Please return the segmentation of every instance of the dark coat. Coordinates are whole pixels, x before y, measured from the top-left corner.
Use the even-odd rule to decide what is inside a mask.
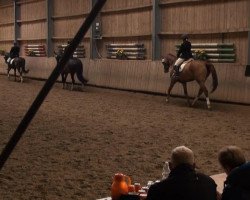
[[[158,183],[153,184],[149,189],[148,193],[147,200],[216,200],[216,185],[213,179],[203,174],[195,172],[195,170],[189,165],[181,165],[171,171],[168,178]]]
[[[18,46],[13,46],[10,51],[10,57],[12,58],[19,57],[20,47]]]
[[[184,40],[180,47],[177,54],[178,59],[179,57],[184,59],[187,60],[189,60],[187,59],[194,57],[192,56],[191,47],[191,43],[189,41],[185,40]]]
[[[224,184],[225,184],[224,189],[222,195],[222,200],[250,200],[250,162],[247,163],[242,165],[233,170],[228,176]]]

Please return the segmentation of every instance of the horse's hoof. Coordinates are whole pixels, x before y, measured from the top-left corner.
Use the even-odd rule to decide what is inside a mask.
[[[170,102],[169,101],[169,99],[166,99],[166,103]]]
[[[208,109],[211,110],[211,105],[207,105]]]

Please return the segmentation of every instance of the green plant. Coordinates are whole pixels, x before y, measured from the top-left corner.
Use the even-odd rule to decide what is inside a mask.
[[[28,51],[28,56],[36,56],[35,52],[31,50]]]
[[[123,49],[118,49],[116,53],[116,58],[119,59],[127,59],[127,57]]]
[[[202,60],[207,60],[208,58],[206,53],[205,50],[196,50],[195,53],[195,59]]]
[[[0,55],[5,55],[5,50],[0,49]]]

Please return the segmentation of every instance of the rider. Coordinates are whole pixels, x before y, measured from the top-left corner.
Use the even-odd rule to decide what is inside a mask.
[[[183,41],[183,42],[180,47],[177,54],[177,58],[178,58],[175,63],[174,67],[175,73],[175,77],[178,77],[180,72],[179,71],[181,64],[185,61],[193,57],[192,55],[191,48],[191,43],[192,42],[188,41],[188,36],[187,34],[183,34],[181,37],[181,38]]]
[[[70,46],[68,45],[70,45],[72,41],[70,39],[69,41],[68,39],[66,48]],[[71,59],[75,58],[73,56],[74,52],[70,57]]]
[[[20,48],[15,40],[13,44],[14,45],[11,49],[10,52],[10,56],[8,60],[7,59],[8,64],[11,60],[12,59],[18,57],[19,57],[20,49]]]

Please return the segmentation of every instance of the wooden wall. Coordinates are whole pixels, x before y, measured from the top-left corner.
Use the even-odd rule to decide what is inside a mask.
[[[146,50],[146,59],[151,59],[152,49],[151,39],[152,29],[152,0],[128,0],[124,1],[118,0],[109,0],[105,5],[101,13],[102,28],[103,38],[103,42],[99,42],[99,51],[105,58],[107,54],[105,45],[109,43],[144,43]]]
[[[24,0],[19,0],[17,3],[18,9],[20,13],[20,15],[17,21],[20,30],[18,34],[17,39],[20,43],[21,47],[21,54],[24,55],[24,46],[27,44],[46,44],[46,29],[47,31],[46,22],[46,1],[44,0],[34,0],[30,1]]]
[[[58,45],[67,43],[67,41],[71,40],[74,36],[85,19],[90,10],[91,2],[88,0],[53,0],[53,18],[52,16],[54,27],[53,39],[54,45],[54,47],[56,50]],[[90,31],[88,31],[83,42],[81,43],[84,45],[87,57],[90,57]]]
[[[247,44],[248,38],[247,34],[249,29],[248,24],[248,0],[226,0],[198,1],[200,2],[191,1],[161,0],[162,25],[161,29],[162,43],[162,56],[166,52],[175,52],[175,44],[181,43],[180,36],[183,33],[190,33],[190,40],[194,43],[205,43],[210,42],[221,43],[225,42],[234,43],[236,48],[237,61],[235,62],[238,63],[247,64]]]
[[[154,92],[165,93],[169,79],[168,75],[164,74],[162,68],[160,61],[152,61],[152,8],[152,0],[108,0],[100,14],[100,19],[102,27],[102,40],[96,40],[96,44],[98,51],[101,55],[102,59],[90,60],[90,30],[83,41],[86,51],[86,59],[83,60],[85,66],[84,70],[90,80],[90,84],[125,89],[138,90]],[[160,0],[161,22],[161,28],[159,33],[160,39],[160,53],[163,57],[166,53],[175,53],[175,45],[181,43],[180,36],[183,33],[189,33],[192,43],[234,43],[236,48],[236,54],[237,58],[235,63],[216,63],[215,66],[218,73],[219,81],[219,85],[218,89],[212,96],[213,99],[235,102],[250,103],[250,82],[249,78],[244,76],[245,67],[248,62],[248,44],[250,27],[249,10],[250,0]],[[72,38],[89,12],[91,7],[91,0],[50,0],[54,3],[52,16],[53,26],[53,33],[52,38],[54,49],[60,44],[65,43]],[[21,0],[19,3],[21,14],[19,21],[20,29],[20,35],[19,40],[23,49],[24,44],[46,43],[46,0]],[[110,43],[143,43],[146,48],[146,61],[126,61],[106,59],[107,54],[105,46]],[[10,0],[0,0],[0,47],[9,49],[14,37],[13,32],[13,2]],[[27,61],[27,66],[30,70],[29,76],[39,78],[47,78],[55,63],[54,58],[36,58],[26,57]],[[197,87],[195,83],[189,85],[190,96],[194,96],[197,92]],[[183,95],[181,86],[178,86],[174,89],[173,94]],[[5,65],[0,58],[0,72],[4,73]],[[208,85],[212,82],[210,79]]]
[[[9,1],[11,0],[7,1],[3,1],[2,5],[1,3],[0,6],[0,50],[3,50],[8,51],[13,43],[14,35],[14,16],[13,1]]]

